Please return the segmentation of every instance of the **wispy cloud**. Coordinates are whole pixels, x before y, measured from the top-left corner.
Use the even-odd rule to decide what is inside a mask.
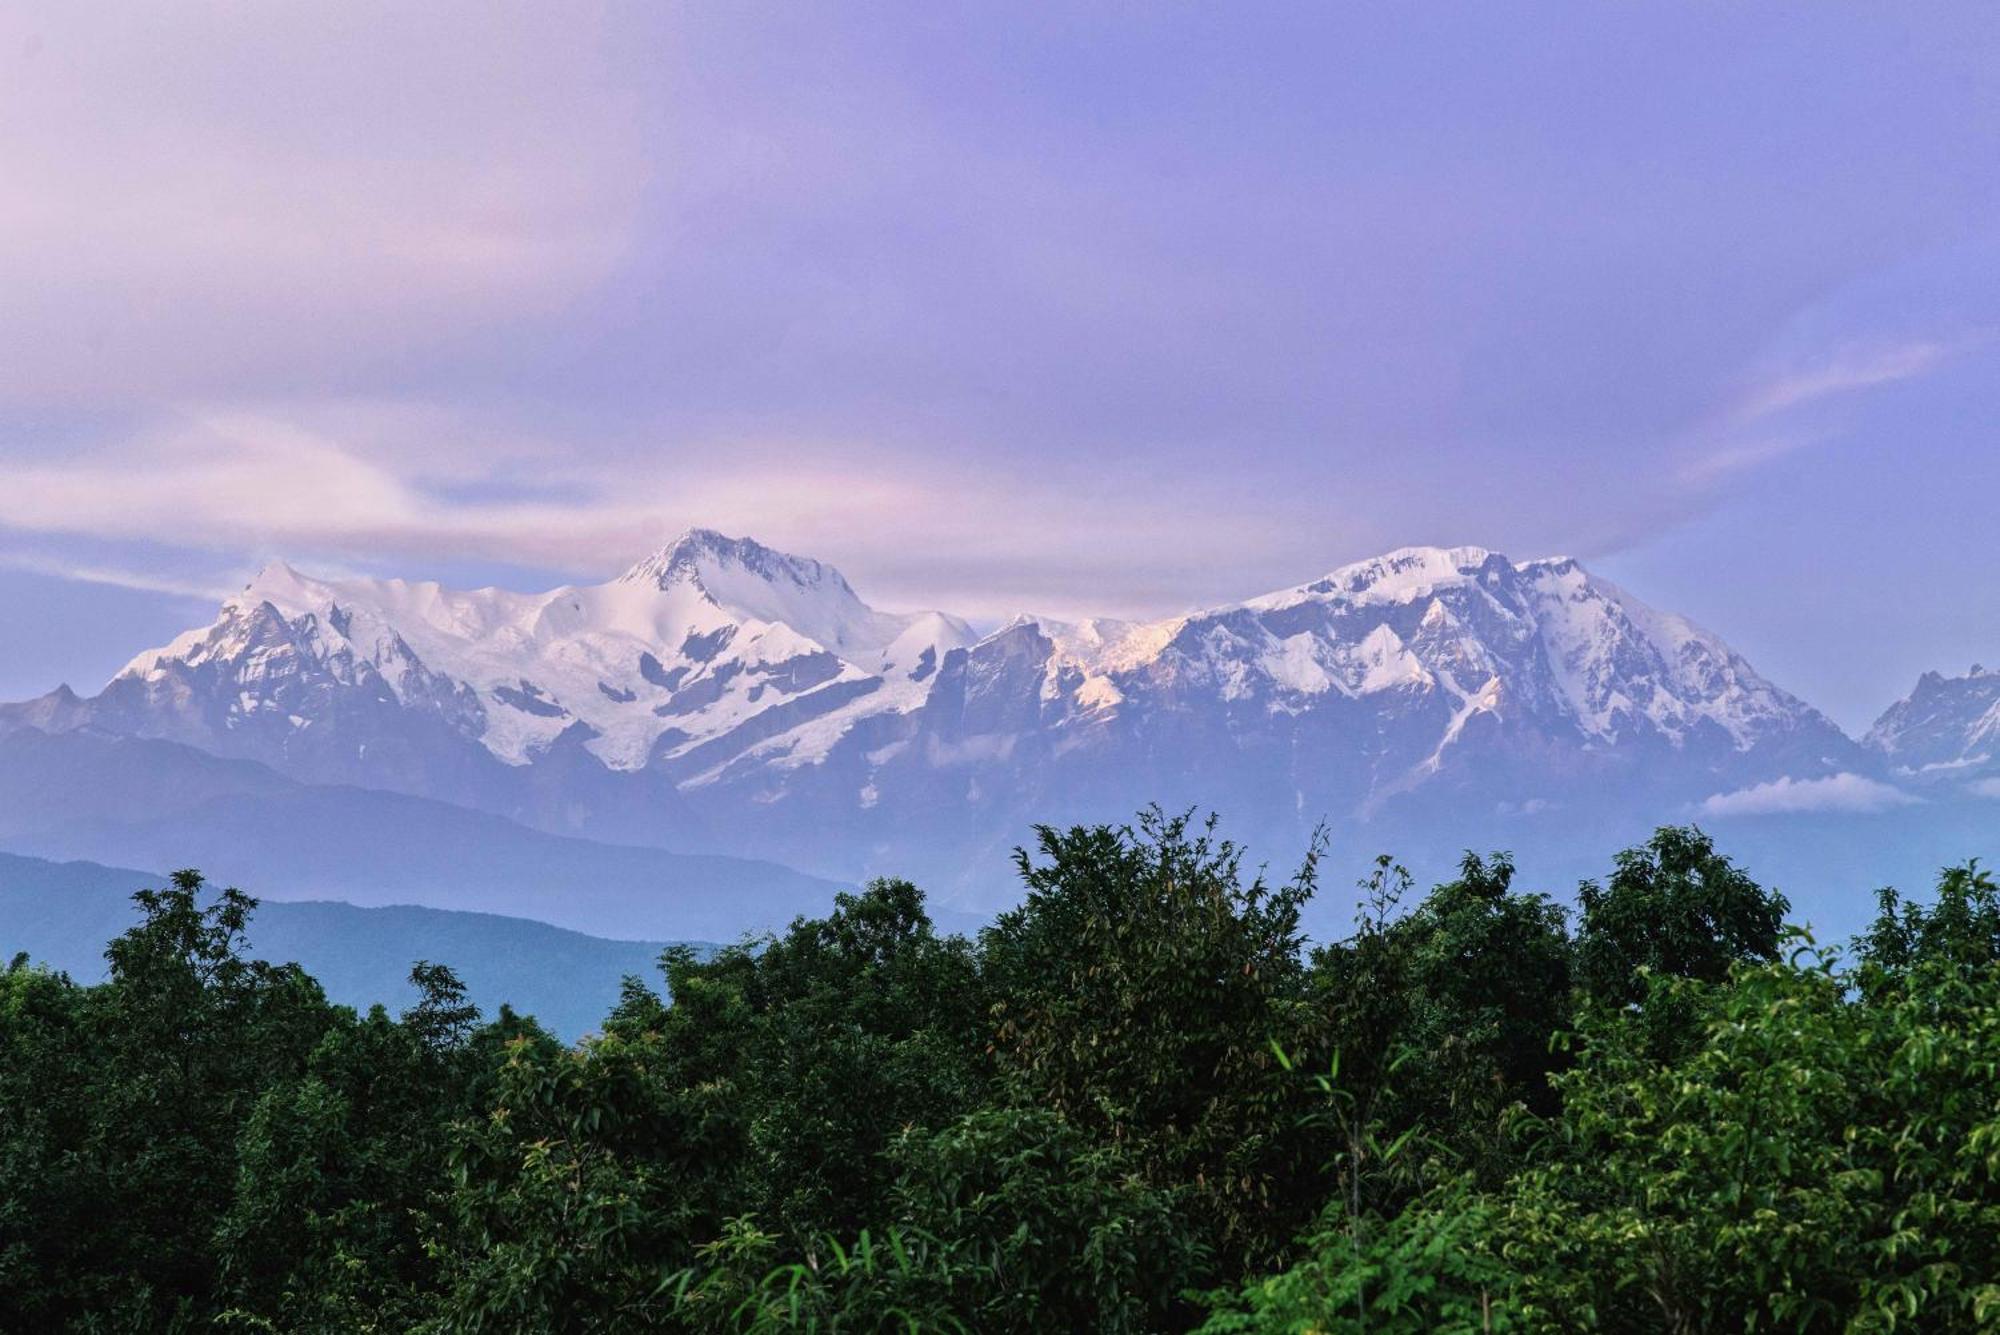
[[[1126,613],[1148,610],[1152,584],[1183,572],[1162,569],[1160,555],[1214,573],[1287,539],[1263,507],[1155,493],[1139,478],[1085,483],[1070,475],[909,458],[842,442],[777,440],[583,459],[516,437],[497,450],[426,448],[447,426],[434,415],[387,406],[333,404],[277,416],[267,409],[220,409],[184,415],[88,450],[12,467],[0,496],[0,530],[113,544],[138,540],[229,558],[284,556],[310,565],[469,561],[542,569],[563,577],[596,578],[615,572],[685,526],[714,526],[839,561],[889,604],[936,603],[978,617],[1019,611]],[[172,592],[212,592],[206,585],[33,558],[44,572]],[[1198,588],[1179,597],[1218,596],[1226,591]]]
[[[1915,803],[1918,799],[1892,786],[1852,772],[1843,772],[1823,778],[1804,780],[1787,776],[1743,789],[1712,795],[1701,804],[1702,813],[1713,816],[1745,816],[1816,812],[1875,813]]]
[[[1694,455],[1682,472],[1683,481],[1702,488],[1828,440],[1836,432],[1824,422],[1801,418],[1801,411],[1819,403],[1922,378],[1984,340],[1982,335],[1957,338],[1916,338],[1884,344],[1850,344],[1803,359],[1796,359],[1785,369],[1762,376],[1696,433]]]
[[[172,575],[98,564],[70,562],[28,553],[0,553],[0,567],[83,583],[211,601],[221,600],[234,590],[224,583],[213,583],[177,578]]]
[[[1919,340],[1886,347],[1842,349],[1819,362],[1772,378],[1751,390],[1738,406],[1736,416],[1741,422],[1762,418],[1828,397],[1899,382],[1928,373],[1965,345],[1938,340]]]
[[[1824,433],[1791,430],[1782,432],[1754,433],[1720,443],[1707,443],[1681,472],[1681,482],[1699,488],[1710,487],[1730,477],[1797,452],[1824,439]]]
[[[1940,369],[1951,331],[1991,320],[1987,308],[1926,300],[1800,310],[1991,215],[1989,181],[1969,171],[1994,127],[1973,98],[1982,50],[1948,43],[1964,78],[1938,78],[1936,51],[1829,18],[1819,32],[1916,97],[1884,100],[1837,79],[1800,92],[1793,26],[1756,13],[1540,29],[1499,16],[1440,33],[1342,6],[1221,14],[1193,7],[1047,19],[1000,8],[958,24],[749,6],[492,7],[475,0],[270,7],[204,0],[126,10],[33,0],[0,8],[0,527],[102,542],[96,565],[144,569],[116,555],[134,534],[199,550],[195,572],[274,555],[399,569],[465,559],[584,576],[611,570],[686,522],[727,527],[835,560],[885,604],[1152,614],[1265,590],[1401,542],[1481,543],[1524,556],[1561,548],[1596,557],[1668,532],[1770,459],[1823,438],[1822,405]],[[1953,294],[2000,264],[1979,256],[1937,289]],[[1328,81],[1330,52],[1372,56]],[[1727,49],[1732,80],[1719,89],[1710,50]],[[1775,348],[1744,381],[1740,353]],[[1684,429],[1705,404],[1729,420]]]

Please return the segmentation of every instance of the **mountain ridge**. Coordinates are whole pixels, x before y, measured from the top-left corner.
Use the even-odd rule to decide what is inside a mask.
[[[178,742],[125,736],[85,726],[54,734],[27,726],[0,727],[0,847],[19,855],[130,866],[194,866],[270,900],[334,899],[364,907],[404,905],[501,913],[606,938],[732,940],[744,933],[782,929],[795,915],[825,912],[842,884],[811,877],[775,862],[598,842],[534,830],[488,812],[385,790],[301,783],[252,760],[219,757]]]
[[[1974,663],[1965,675],[1951,678],[1932,670],[1921,675],[1910,695],[1890,707],[1878,718],[1863,739],[1863,744],[1880,757],[1898,778],[1923,786],[1968,782],[1983,796],[2000,796],[2000,672]]]
[[[523,593],[387,579],[326,580],[274,562],[205,625],[138,655],[95,698],[62,691],[0,710],[0,721],[164,739],[261,763],[302,782],[381,788],[492,812],[548,832],[680,850],[759,854],[837,878],[918,873],[961,888],[1041,820],[1122,819],[1148,799],[1241,812],[1256,838],[1293,843],[1322,821],[1363,831],[1447,809],[1504,839],[1545,812],[1581,819],[1693,810],[1715,794],[1881,769],[1881,759],[1694,622],[1645,603],[1564,556],[1517,562],[1483,547],[1404,547],[1256,597],[1150,621],[1022,616],[983,634],[948,612],[885,613],[868,605],[832,564],[695,528],[603,583]]]
[[[161,682],[177,667],[232,660],[258,669],[284,649],[313,655],[334,686],[386,688],[398,702],[518,765],[573,737],[613,769],[636,769],[694,748],[692,743],[760,712],[763,698],[893,678],[900,667],[920,681],[943,651],[993,644],[1029,625],[1050,639],[1053,669],[1076,668],[1088,677],[1143,668],[1158,660],[1191,625],[1210,626],[1235,614],[1282,617],[1311,602],[1393,607],[1505,572],[1535,582],[1571,585],[1542,600],[1544,614],[1592,598],[1626,617],[1631,638],[1692,655],[1739,682],[1692,683],[1694,690],[1744,685],[1764,714],[1805,711],[1806,705],[1774,689],[1716,637],[1675,614],[1657,612],[1563,556],[1514,563],[1485,547],[1408,547],[1342,566],[1308,583],[1172,617],[1137,622],[1095,617],[1071,623],[1025,613],[982,637],[964,620],[939,613],[884,614],[862,602],[836,567],[695,528],[606,583],[523,594],[492,588],[460,592],[429,582],[312,579],[282,561],[266,567],[212,624],[138,655],[108,683],[106,694]],[[554,659],[576,650],[582,637],[606,671],[556,686],[527,675],[540,636],[554,641]],[[1569,678],[1560,683],[1579,720],[1602,737],[1612,714],[1636,706],[1598,682]],[[1344,682],[1298,661],[1261,664],[1279,684],[1309,695]],[[655,687],[646,713],[662,722],[614,737],[605,724],[640,699],[639,686]],[[1393,667],[1406,647],[1400,635],[1354,645],[1374,667]],[[98,711],[75,696],[40,701],[43,714],[93,717]],[[728,702],[706,734],[681,733],[677,726]],[[1453,613],[1434,600],[1426,631],[1454,630]],[[1365,673],[1344,683],[1348,688],[1396,684]],[[467,645],[494,646],[482,663],[459,651]],[[622,598],[615,592],[636,586],[664,600]],[[174,682],[151,707],[173,709]],[[1655,674],[1682,666],[1655,653]],[[749,667],[764,681],[730,687]],[[288,713],[285,724],[308,727],[313,719]],[[1676,697],[1653,697],[1669,716]],[[898,707],[885,699],[864,712]],[[1722,723],[1737,735],[1741,719]]]

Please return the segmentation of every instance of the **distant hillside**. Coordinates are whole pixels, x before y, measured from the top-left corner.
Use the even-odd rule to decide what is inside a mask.
[[[505,1001],[571,1039],[596,1028],[617,998],[621,977],[633,973],[659,985],[656,961],[664,943],[602,939],[521,918],[410,906],[363,908],[341,903],[264,901],[250,923],[251,954],[275,961],[297,961],[320,981],[334,1000],[360,1008],[379,1002],[396,1012],[415,999],[406,977],[419,957],[447,964],[457,971],[484,1012],[490,1016]],[[131,892],[164,882],[159,874],[82,862],[54,862],[0,853],[0,964],[18,952],[85,982],[104,977],[104,945],[137,920]]]
[[[730,941],[745,932],[782,928],[797,915],[827,912],[840,886],[770,862],[596,842],[529,829],[499,816],[395,792],[297,783],[256,762],[220,758],[177,743],[117,736],[88,728],[58,733],[0,726],[0,850],[40,858],[162,868],[193,866],[269,899],[332,899],[372,906],[404,904],[503,913],[599,935]]]

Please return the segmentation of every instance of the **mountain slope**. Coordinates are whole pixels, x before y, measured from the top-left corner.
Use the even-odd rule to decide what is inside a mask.
[[[1021,618],[966,650],[949,652],[921,708],[873,720],[816,749],[814,765],[786,767],[782,737],[682,790],[698,812],[755,823],[760,843],[782,858],[806,858],[812,828],[847,827],[935,879],[955,872],[901,830],[942,830],[953,847],[977,847],[979,865],[996,864],[1033,821],[1121,817],[1148,799],[1219,807],[1264,849],[1301,848],[1314,824],[1330,820],[1337,838],[1384,838],[1402,829],[1453,829],[1452,838],[1527,842],[1550,820],[1604,819],[1641,810],[1659,818],[1711,794],[1784,775],[1813,778],[1866,762],[1856,747],[1826,718],[1762,679],[1738,654],[1682,619],[1652,610],[1566,560],[1516,564],[1478,549],[1411,549],[1337,570],[1314,583],[1228,607],[1145,625]],[[776,792],[785,800],[749,803],[746,794]]]
[[[143,866],[194,867],[273,899],[334,898],[364,905],[410,904],[513,914],[605,936],[729,941],[744,932],[780,928],[797,914],[823,912],[839,887],[772,863],[596,843],[529,830],[497,817],[391,792],[295,783],[254,762],[221,759],[176,743],[121,737],[85,728],[57,734],[21,727],[0,734],[0,845],[17,853]]]
[[[340,903],[264,901],[252,917],[248,950],[255,958],[298,962],[324,986],[330,999],[363,1009],[378,1002],[398,1011],[417,999],[407,980],[411,965],[421,957],[450,965],[467,985],[469,997],[490,1017],[506,1002],[570,1039],[597,1028],[618,998],[620,982],[626,974],[649,978],[657,987],[660,943],[596,938],[520,918],[404,906],[366,909]],[[24,951],[34,961],[92,983],[105,976],[104,946],[138,920],[131,892],[164,883],[160,875],[84,862],[52,862],[0,853],[0,961]]]
[[[1967,784],[1989,796],[1996,795],[1992,783],[2000,778],[2000,672],[1974,665],[1965,676],[1947,678],[1933,671],[1923,674],[1910,696],[1887,709],[1863,740],[1899,777],[1922,784],[1952,785]]]
[[[466,742],[507,766],[523,766],[565,743],[579,745],[614,770],[635,770],[715,741],[753,716],[812,702],[845,701],[861,686],[907,698],[919,692],[897,687],[946,650],[975,640],[965,623],[937,614],[897,616],[870,610],[832,567],[697,529],[607,584],[524,595],[494,588],[465,592],[397,580],[316,580],[276,563],[223,606],[216,622],[135,658],[94,701],[72,705],[74,718],[293,767],[344,762],[365,773],[393,772],[404,758],[366,753],[386,747],[454,754],[469,771],[477,767]]]
[[[697,529],[607,584],[523,594],[381,580],[320,581],[274,565],[203,628],[138,657],[93,700],[58,692],[4,715],[49,730],[97,728],[259,761],[293,777],[441,798],[548,830],[664,847],[752,852],[844,877],[884,871],[969,890],[1005,883],[1006,851],[1035,821],[1125,817],[1146,800],[1220,807],[1267,848],[1297,847],[1320,820],[1363,839],[1451,816],[1465,839],[1531,840],[1546,823],[1673,816],[1712,795],[1781,779],[1813,780],[1873,763],[1825,717],[1771,684],[1717,638],[1559,559],[1518,563],[1478,548],[1407,548],[1265,597],[1148,624],[1021,617],[983,637],[944,613],[892,615],[870,608],[831,566]]]

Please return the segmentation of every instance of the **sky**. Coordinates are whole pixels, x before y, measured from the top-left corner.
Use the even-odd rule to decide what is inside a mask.
[[[0,9],[0,699],[101,682],[132,654],[196,623],[265,561],[527,588],[610,576],[689,525],[710,526],[834,562],[872,603],[998,619],[1016,611],[1153,616],[1254,595],[1403,544],[1478,544],[1521,558],[1562,553],[1722,634],[1768,676],[1858,729],[1930,669],[2000,660],[2000,6],[1966,5],[672,4],[26,4]]]

